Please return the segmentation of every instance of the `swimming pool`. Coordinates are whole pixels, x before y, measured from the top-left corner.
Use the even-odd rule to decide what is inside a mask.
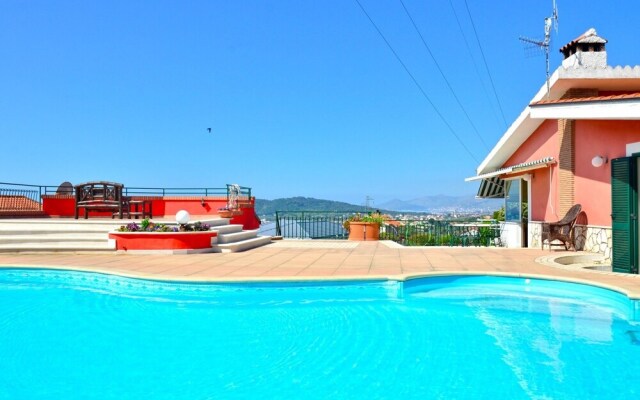
[[[640,308],[638,302],[612,291],[583,285],[531,279],[475,276],[425,278],[406,281],[244,284],[183,284],[147,281],[92,273],[18,269],[0,269],[0,399],[87,398],[110,399],[292,399],[370,399],[455,398],[459,399],[630,398],[640,395]]]

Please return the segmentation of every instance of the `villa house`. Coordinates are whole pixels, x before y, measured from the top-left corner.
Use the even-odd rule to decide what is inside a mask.
[[[639,233],[637,220],[640,165],[640,66],[611,67],[607,63],[606,40],[598,36],[594,28],[562,47],[564,58],[562,64],[542,87],[478,167],[476,175],[466,181],[480,180],[479,198],[505,198],[506,221],[503,231],[503,243],[509,247],[540,247],[541,222],[560,220],[573,204],[581,204],[583,212],[576,225],[576,248],[601,253],[612,260],[614,270],[637,273]]]

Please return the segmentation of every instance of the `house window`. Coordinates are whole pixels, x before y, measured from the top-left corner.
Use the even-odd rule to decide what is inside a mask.
[[[506,190],[505,203],[505,217],[506,221],[523,222],[528,222],[528,181],[523,179],[505,180],[506,185],[505,192]]]
[[[506,221],[521,221],[520,206],[520,179],[516,179],[507,181],[507,194],[505,198],[506,202],[505,207],[505,217]]]

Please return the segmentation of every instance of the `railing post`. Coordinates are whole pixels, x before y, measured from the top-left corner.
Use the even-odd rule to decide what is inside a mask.
[[[276,236],[282,236],[281,228],[280,223],[279,213],[277,210],[275,215],[276,221]]]

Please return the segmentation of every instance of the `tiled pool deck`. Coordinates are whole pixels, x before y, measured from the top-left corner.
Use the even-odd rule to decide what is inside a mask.
[[[70,253],[0,253],[0,266],[47,267],[112,273],[127,276],[166,280],[210,281],[301,280],[336,280],[364,278],[383,278],[402,279],[413,276],[452,274],[484,274],[541,277],[590,283],[619,290],[634,298],[640,299],[640,276],[634,275],[611,273],[554,265],[552,259],[557,256],[576,253],[533,249],[482,248],[478,247],[452,248],[444,247],[404,248],[385,242],[311,241],[279,241],[263,247],[240,253],[173,255],[160,254]]]

